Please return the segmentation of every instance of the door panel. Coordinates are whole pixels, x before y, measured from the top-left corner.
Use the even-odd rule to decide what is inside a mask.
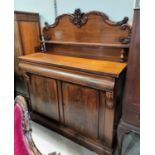
[[[39,41],[40,38],[39,33],[40,35],[39,30],[38,22],[33,22],[21,21],[23,22],[19,22],[20,31],[21,37],[22,35],[21,40],[22,38],[23,54],[25,55],[30,54],[35,52],[35,48],[40,46],[40,42]]]
[[[63,92],[64,110],[64,116],[65,124],[70,127],[83,134],[94,138],[98,138],[98,117],[99,97],[99,93],[97,90],[89,88],[84,87],[77,85],[67,83],[63,83],[62,88],[63,88]]]
[[[14,54],[14,58],[15,84],[15,95],[19,95],[19,94],[29,99],[28,91],[27,90],[24,82],[22,73],[18,66],[19,62],[18,57],[21,56],[32,53],[36,52],[38,48],[40,45],[40,18],[38,13],[26,12],[19,11],[15,11],[14,14]]]
[[[51,78],[46,78],[34,75],[31,75],[30,88],[30,96],[31,100],[32,110],[50,118],[51,118],[55,120],[59,120],[58,100],[57,87],[56,80],[50,79]]]

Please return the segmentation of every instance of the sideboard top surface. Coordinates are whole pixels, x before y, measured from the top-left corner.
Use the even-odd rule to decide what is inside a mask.
[[[68,56],[59,55],[44,53],[36,53],[28,55],[19,57],[20,60],[22,61],[31,62],[39,64],[50,65],[59,67],[72,69],[82,71],[91,73],[107,75],[113,77],[119,77],[120,73],[126,68],[127,64],[128,63],[112,62],[113,61],[98,60],[85,58],[81,58]]]

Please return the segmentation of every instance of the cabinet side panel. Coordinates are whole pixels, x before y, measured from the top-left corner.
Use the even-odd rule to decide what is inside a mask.
[[[59,119],[58,103],[58,99],[57,88],[56,81],[52,79],[42,77],[34,75],[31,75],[30,86],[30,94],[32,109],[32,111],[34,111],[50,118],[58,121]]]
[[[16,20],[14,23],[14,42],[15,40],[14,49],[15,53],[14,54],[14,61],[15,73],[19,75],[21,75],[20,71],[19,70],[18,66],[19,60],[18,62],[17,57],[23,55],[22,51],[21,40],[19,32],[18,23]]]
[[[126,82],[123,100],[123,120],[137,127],[140,127],[140,10],[135,10],[134,15],[133,28],[131,41],[130,48],[129,58],[127,71]],[[129,116],[132,115],[132,117]]]
[[[34,53],[37,46],[38,47],[40,45],[39,40],[40,36],[38,35],[40,35],[39,31],[39,27],[38,22],[33,22],[21,21],[19,22],[20,32],[22,37],[21,40],[22,38],[23,51],[24,55]]]
[[[28,54],[33,53],[39,48],[35,48],[39,46],[40,46],[39,40],[40,36],[40,27],[39,14],[37,13],[27,12],[15,11],[14,14],[14,42],[15,40],[14,50],[15,54],[14,55],[14,59],[15,77],[15,95],[19,95],[19,94],[29,99],[28,93],[25,86],[22,73],[18,66],[19,62],[19,61],[17,58],[17,57]]]
[[[63,92],[64,110],[65,124],[70,127],[76,130],[77,132],[93,138],[98,138],[98,114],[99,98],[99,94],[97,90],[72,84],[67,83],[63,83]]]

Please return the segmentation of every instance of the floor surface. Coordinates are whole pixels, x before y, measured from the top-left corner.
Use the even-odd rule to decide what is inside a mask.
[[[80,145],[79,145],[64,137],[48,129],[34,122],[31,122],[32,130],[33,131],[32,133],[33,139],[36,145],[40,150],[43,154],[47,155],[49,153],[54,152],[61,153],[61,155],[96,155],[96,153],[89,150],[85,148]]]
[[[54,152],[61,153],[61,155],[96,155],[96,153],[89,150],[84,147],[80,146],[82,145],[77,144],[70,140],[48,129],[32,121],[31,124],[33,133],[32,131],[32,133],[33,139],[36,145],[42,153],[46,155],[49,153]],[[124,139],[123,144],[122,155],[140,155],[140,136],[133,133],[129,133],[131,134],[126,135]],[[117,155],[117,151],[116,154],[114,155]]]

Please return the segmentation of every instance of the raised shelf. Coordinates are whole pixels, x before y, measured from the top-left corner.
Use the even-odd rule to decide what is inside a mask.
[[[41,43],[53,44],[66,45],[73,45],[88,46],[96,46],[107,47],[122,48],[129,48],[129,47],[128,43],[127,45],[116,44],[112,44],[108,43],[108,44],[99,43],[95,43],[81,42],[76,42],[62,41],[41,41]]]

